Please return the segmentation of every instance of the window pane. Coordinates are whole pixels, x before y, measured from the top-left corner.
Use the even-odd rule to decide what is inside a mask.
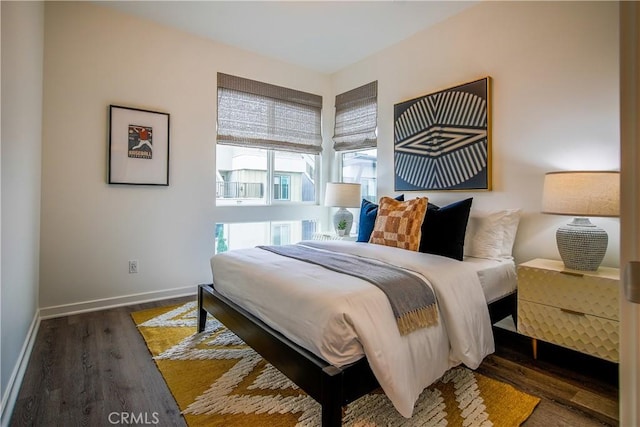
[[[270,200],[278,202],[291,202],[296,203],[316,201],[316,164],[320,156],[310,154],[249,148],[218,144],[216,148],[216,162],[217,168],[216,181],[216,205],[228,206],[269,204]],[[272,178],[271,196],[268,194],[267,179],[271,174]],[[273,171],[269,172],[269,165],[273,165]]]
[[[272,245],[284,245],[294,243],[291,240],[291,224],[287,223],[274,223],[272,227]]]
[[[216,145],[216,205],[236,205],[267,204],[266,192],[268,163],[267,150],[223,145]]]
[[[313,236],[319,228],[317,220],[302,220],[301,223],[302,231],[301,236],[301,240],[311,240]]]
[[[274,199],[276,199],[276,200],[281,198],[281,181],[282,177],[280,176],[275,176],[274,179],[274,185],[273,189]]]
[[[290,199],[289,198],[289,192],[290,176],[282,176],[281,179],[281,199],[286,200]]]
[[[229,250],[254,247],[258,245],[280,245],[296,243],[302,240],[310,240],[319,227],[317,225],[319,220],[311,219],[312,220],[245,223],[220,223],[216,224],[215,238],[215,253],[221,253]]]
[[[318,157],[317,155],[280,151],[274,151],[274,200],[293,202],[316,202],[316,164]]]
[[[349,183],[361,183],[361,197],[373,202],[377,202],[376,193],[377,184],[376,179],[377,149],[364,150],[342,153],[342,181]]]
[[[377,203],[376,189],[377,185],[376,173],[377,157],[377,148],[357,151],[345,152],[341,153],[342,175],[342,181],[348,183],[361,183],[361,197],[372,202]],[[359,228],[359,217],[354,214],[354,223],[352,229],[352,233],[356,233]]]
[[[273,190],[274,200],[285,200],[283,201],[289,200],[289,188],[291,180],[291,176],[287,175],[275,175],[274,178],[274,186]]]

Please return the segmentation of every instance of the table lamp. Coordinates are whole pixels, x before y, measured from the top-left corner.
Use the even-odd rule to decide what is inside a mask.
[[[556,233],[556,239],[559,252],[566,268],[585,271],[596,271],[605,255],[608,243],[608,236],[606,231],[592,224],[587,217],[619,217],[619,172],[613,171],[578,171],[576,172],[550,172],[545,175],[542,206],[542,213],[576,216],[572,222],[560,227]]]
[[[340,229],[339,225],[341,221],[345,221],[344,234],[349,236],[353,221],[353,214],[344,208],[356,208],[361,206],[361,188],[360,184],[348,183],[327,183],[325,194],[325,206],[337,207],[341,208],[334,214],[333,221],[334,229],[338,235]]]

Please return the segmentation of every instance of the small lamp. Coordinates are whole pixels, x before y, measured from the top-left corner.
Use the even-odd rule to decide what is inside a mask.
[[[545,174],[542,208],[542,213],[577,216],[572,222],[559,228],[556,233],[556,239],[559,252],[566,268],[585,271],[593,271],[597,270],[604,257],[608,243],[607,232],[591,223],[587,216],[606,217],[619,217],[619,172],[609,171],[580,171],[578,172],[553,172]]]
[[[360,184],[348,183],[327,183],[325,194],[325,205],[340,208],[335,214],[333,218],[333,224],[337,234],[340,234],[338,224],[344,220],[346,224],[344,231],[345,236],[350,234],[353,221],[353,214],[344,208],[356,208],[361,206],[361,188]]]

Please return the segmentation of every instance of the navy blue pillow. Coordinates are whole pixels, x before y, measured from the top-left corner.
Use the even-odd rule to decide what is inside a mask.
[[[361,205],[359,221],[358,235],[357,242],[368,242],[373,231],[378,210],[378,204],[373,203],[363,198]],[[394,198],[399,201],[404,201],[404,193]]]
[[[455,259],[462,260],[464,255],[464,239],[472,202],[472,198],[468,198],[448,205],[444,207],[439,207],[433,204],[429,203],[421,229],[421,239],[419,251],[425,253],[430,253]]]

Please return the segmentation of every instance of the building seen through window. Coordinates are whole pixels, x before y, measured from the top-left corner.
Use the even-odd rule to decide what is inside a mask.
[[[317,182],[316,172],[317,168],[318,155],[252,148],[218,145],[216,155],[216,205],[267,205],[281,202],[298,203],[315,203]],[[268,182],[272,183],[271,187],[266,186]]]

